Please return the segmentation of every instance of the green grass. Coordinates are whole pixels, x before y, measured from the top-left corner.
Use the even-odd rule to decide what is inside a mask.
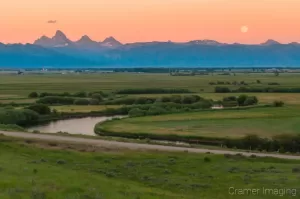
[[[23,143],[9,142],[1,139],[0,146],[0,171],[1,175],[0,188],[0,199],[28,199],[37,198],[45,199],[88,198],[94,199],[98,198],[121,199],[171,199],[175,198],[186,199],[207,199],[216,198],[220,199],[235,198],[241,198],[241,196],[229,196],[228,191],[229,187],[262,189],[263,187],[270,188],[287,188],[300,190],[299,183],[300,173],[291,172],[299,167],[299,161],[284,160],[265,158],[247,158],[238,156],[226,157],[217,155],[155,152],[113,151],[103,151],[98,153],[55,150],[36,148]],[[261,194],[254,196],[243,196],[243,198],[255,199],[260,198],[273,199],[275,195],[265,195]],[[59,148],[59,144],[50,143],[47,148]]]
[[[0,124],[0,130],[5,131],[21,131],[19,132],[25,131],[25,129],[17,125],[13,124]]]
[[[276,108],[272,107],[268,108],[257,108],[242,110],[229,110],[205,111],[190,113],[185,113],[165,115],[130,118],[119,120],[108,121],[97,126],[109,132],[128,133],[142,133],[168,135],[174,134],[177,135],[188,135],[210,137],[242,137],[249,134],[256,134],[262,137],[271,137],[277,134],[283,134],[288,133],[293,134],[300,133],[300,106],[286,106],[288,107]]]

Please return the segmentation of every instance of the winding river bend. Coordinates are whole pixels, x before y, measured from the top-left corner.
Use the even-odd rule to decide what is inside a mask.
[[[103,116],[99,117],[89,117],[72,119],[53,121],[49,123],[28,128],[27,130],[32,131],[39,131],[43,133],[49,133],[66,132],[70,134],[77,134],[88,135],[97,136],[94,132],[94,128],[97,123],[102,122],[113,119],[114,118],[124,118],[124,116]]]

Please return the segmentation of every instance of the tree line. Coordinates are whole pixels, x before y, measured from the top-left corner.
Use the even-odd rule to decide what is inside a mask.
[[[161,88],[133,88],[129,89],[126,89],[118,90],[110,92],[97,91],[91,92],[86,92],[82,91],[74,93],[65,92],[61,93],[41,92],[42,93],[34,92],[29,93],[28,97],[31,98],[41,98],[50,96],[69,97],[76,97],[81,98],[92,97],[92,95],[97,94],[101,95],[103,97],[108,97],[109,95],[118,94],[176,94],[193,93],[193,92],[187,89],[179,88],[173,88],[169,89]]]
[[[29,93],[28,97],[31,98],[37,98],[50,97],[48,96],[54,97],[52,96],[59,97],[75,97],[82,98],[91,97],[96,94],[101,95],[103,97],[107,97],[109,94],[102,91],[89,92],[79,91],[81,92],[71,93],[67,92],[59,93],[41,92],[42,93],[34,92]]]
[[[241,87],[237,89],[235,89],[227,87],[223,87],[217,86],[219,87],[215,87],[215,93],[241,93],[241,92],[245,93],[249,92],[260,93],[300,93],[300,88],[274,88],[268,87],[264,88],[254,87]]]
[[[119,94],[180,94],[189,93],[193,93],[193,92],[187,89],[179,88],[173,88],[169,89],[161,88],[136,88],[132,89],[127,89],[119,90],[114,93]]]

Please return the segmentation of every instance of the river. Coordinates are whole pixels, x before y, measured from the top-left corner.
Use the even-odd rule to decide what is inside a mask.
[[[53,121],[49,123],[41,125],[31,127],[26,130],[31,131],[38,131],[44,133],[49,133],[66,132],[70,134],[77,134],[88,135],[97,136],[94,132],[94,128],[97,123],[107,121],[105,120],[110,120],[113,118],[122,118],[125,116],[114,116],[110,117],[106,116],[102,116],[100,117],[89,117],[72,119]]]

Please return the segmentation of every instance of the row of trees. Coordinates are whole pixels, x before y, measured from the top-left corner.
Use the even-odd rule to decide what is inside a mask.
[[[129,97],[121,98],[105,102],[106,105],[124,105],[143,104],[163,103],[174,102],[172,103],[183,104],[192,104],[200,101],[205,99],[202,98],[197,95],[172,95],[172,96],[152,97]]]
[[[224,97],[222,102],[221,102],[224,107],[228,107],[243,106],[249,106],[258,104],[258,100],[256,96],[241,95],[239,96],[234,96]]]
[[[99,105],[103,100],[103,99],[100,94],[95,94],[91,97],[93,98],[76,98],[68,97],[52,96],[44,97],[37,100],[36,103],[40,104],[57,105],[95,105]]]
[[[40,98],[52,96],[59,97],[72,97],[83,98],[92,97],[94,95],[98,95],[102,97],[103,98],[108,96],[110,94],[101,91],[93,92],[89,92],[80,91],[82,92],[71,93],[67,92],[59,93],[41,92],[43,93],[32,92],[27,96],[30,98]]]
[[[193,93],[193,92],[187,89],[179,88],[163,89],[165,88],[138,88],[134,89],[127,89],[119,90],[114,93],[119,94],[174,94]]]
[[[217,81],[215,82],[209,82],[209,85],[249,85],[244,81],[239,81],[241,82],[235,81],[231,81],[233,82],[227,81]]]
[[[200,101],[204,99],[196,95],[177,95],[158,97],[127,97],[119,98],[111,100],[104,100],[101,94],[97,93],[95,93],[89,98],[79,98],[69,97],[53,96],[49,96],[41,98],[36,101],[36,103],[54,105],[52,104],[67,105],[73,105],[71,104],[80,105],[96,105],[100,104],[111,105],[123,105],[144,104],[150,104],[162,102],[163,103],[171,102],[181,104],[192,104]]]
[[[265,93],[300,93],[300,88],[273,88],[269,87],[265,88],[253,87],[241,87],[237,89],[232,89],[228,87],[215,87],[215,93],[235,93],[248,92]]]
[[[283,134],[281,135],[276,135],[271,138],[272,139],[264,138],[260,138],[259,136],[255,135],[250,135],[243,137],[245,138],[237,139],[229,139],[224,142],[225,145],[230,148],[248,149],[255,150],[263,150],[271,152],[277,151],[280,152],[300,152],[300,135],[288,134]]]
[[[66,92],[60,93],[56,93],[44,92],[40,93],[36,92],[32,92],[27,96],[30,98],[41,98],[50,96],[69,97],[74,97],[83,98],[92,97],[92,95],[96,94],[101,95],[104,99],[104,97],[108,97],[111,94],[174,94],[193,93],[190,90],[181,88],[166,89],[162,88],[139,88],[135,89],[125,89],[116,91],[111,93],[107,93],[102,91],[90,92],[84,92],[84,91],[73,93]]]
[[[212,102],[208,100],[204,100],[193,104],[179,104],[171,102],[165,103],[158,103],[147,105],[139,105],[127,107],[127,114],[131,117],[137,117],[149,115],[158,115],[174,113],[185,112],[199,110],[206,109],[210,109],[212,105]]]

